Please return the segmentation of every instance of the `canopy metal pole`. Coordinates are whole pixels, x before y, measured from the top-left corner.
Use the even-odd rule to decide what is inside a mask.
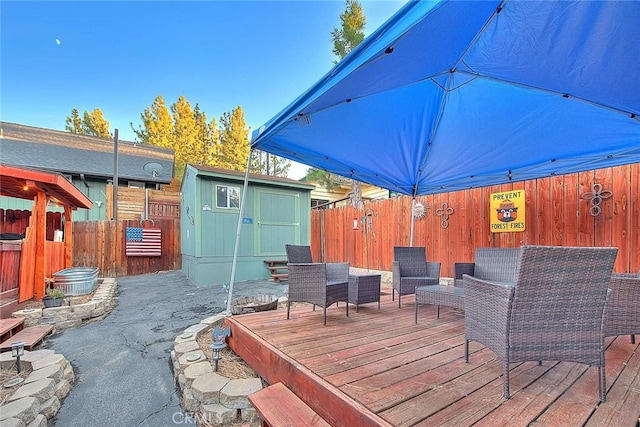
[[[411,217],[410,236],[410,240],[409,244],[412,248],[413,246],[414,226],[414,222],[415,218],[414,216],[416,200],[415,195],[412,199],[412,201],[411,214],[410,212]]]
[[[250,149],[247,164],[244,181],[243,191],[241,195],[240,208],[237,226],[236,236],[230,280],[228,292],[226,314],[227,316],[231,315],[231,305],[236,268],[242,222],[245,202],[245,198],[247,197],[247,192],[251,159],[253,149]]]

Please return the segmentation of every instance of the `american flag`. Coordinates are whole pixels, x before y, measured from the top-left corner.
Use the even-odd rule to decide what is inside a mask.
[[[126,256],[161,256],[161,229],[134,227],[128,227],[126,230],[126,240],[125,244]]]

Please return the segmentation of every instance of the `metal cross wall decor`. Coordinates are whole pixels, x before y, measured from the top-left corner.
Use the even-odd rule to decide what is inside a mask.
[[[603,200],[612,197],[613,192],[609,190],[603,190],[602,185],[598,183],[594,183],[591,187],[591,192],[587,192],[582,194],[582,199],[589,200],[591,204],[589,211],[590,215],[594,217],[598,216],[602,210],[600,206]]]
[[[440,216],[441,218],[441,228],[445,229],[448,228],[449,223],[448,222],[449,216],[453,214],[455,210],[451,207],[449,207],[447,202],[444,202],[440,208],[436,210],[436,215]]]

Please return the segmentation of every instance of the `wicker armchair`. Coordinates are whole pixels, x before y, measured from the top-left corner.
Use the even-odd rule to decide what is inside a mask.
[[[465,303],[465,363],[469,358],[469,341],[477,341],[492,350],[503,363],[503,393],[505,398],[509,399],[509,363],[547,360],[570,361],[599,367],[599,395],[601,402],[606,400],[606,386],[604,364],[604,316],[609,284],[618,248],[523,246],[521,252],[516,284],[506,284],[481,280],[468,275],[464,275]]]
[[[605,336],[612,336],[629,334],[631,338],[631,343],[635,344],[635,334],[640,334],[640,271],[638,275],[632,274],[613,274],[610,283],[610,293],[607,305],[605,325]]]
[[[415,288],[420,286],[439,285],[440,276],[440,270],[441,264],[437,262],[426,262],[425,247],[400,247],[396,246],[394,249],[394,260],[392,264],[392,280],[393,284],[392,295],[392,300],[395,300],[395,293],[398,292],[398,307],[401,308],[401,295],[415,294]]]
[[[339,301],[345,301],[347,318],[349,309],[348,298],[348,283],[349,263],[334,263],[330,264],[320,263],[288,263],[289,277],[287,312],[287,320],[290,316],[290,306],[291,302],[305,302],[312,303],[315,311],[316,304],[324,309],[323,320],[324,325],[326,325],[326,310],[330,305]]]
[[[301,245],[285,244],[285,248],[287,255],[287,259],[288,263],[313,263],[311,249],[309,245]],[[327,263],[327,270],[332,279],[328,279],[333,283],[340,283],[344,281],[349,282],[349,276],[348,278],[349,271],[344,272],[344,263]],[[312,308],[315,312],[315,303]]]
[[[286,244],[285,246],[287,257],[288,263],[313,263],[312,256],[310,246],[298,245]]]

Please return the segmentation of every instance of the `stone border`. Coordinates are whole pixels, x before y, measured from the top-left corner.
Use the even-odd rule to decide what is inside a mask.
[[[64,399],[72,388],[75,378],[73,368],[63,355],[57,354],[52,350],[43,349],[29,352],[27,350],[21,360],[21,366],[33,370],[29,375],[17,388],[6,404],[0,406],[0,426],[5,427],[15,426],[44,427],[48,426],[48,420],[52,419],[58,412]],[[15,361],[10,352],[2,352],[0,356],[0,366],[4,369],[14,369]]]
[[[12,316],[24,318],[24,327],[28,327],[43,324],[51,324],[55,325],[56,329],[63,329],[81,326],[83,322],[98,318],[110,313],[114,305],[115,294],[117,287],[117,281],[113,278],[103,278],[97,288],[91,300],[85,303],[73,305],[65,305],[58,307],[35,309],[26,309],[15,311]]]
[[[222,425],[238,422],[256,423],[260,420],[259,415],[248,400],[248,395],[260,390],[263,386],[261,378],[237,379],[230,379],[215,372],[210,362],[200,349],[197,339],[208,327],[218,325],[223,326],[226,318],[224,314],[218,314],[205,319],[199,323],[184,330],[182,334],[175,338],[171,358],[173,364],[174,378],[181,391],[181,398],[182,406],[188,417],[199,417],[206,420],[211,424]],[[200,411],[200,415],[193,415]]]

